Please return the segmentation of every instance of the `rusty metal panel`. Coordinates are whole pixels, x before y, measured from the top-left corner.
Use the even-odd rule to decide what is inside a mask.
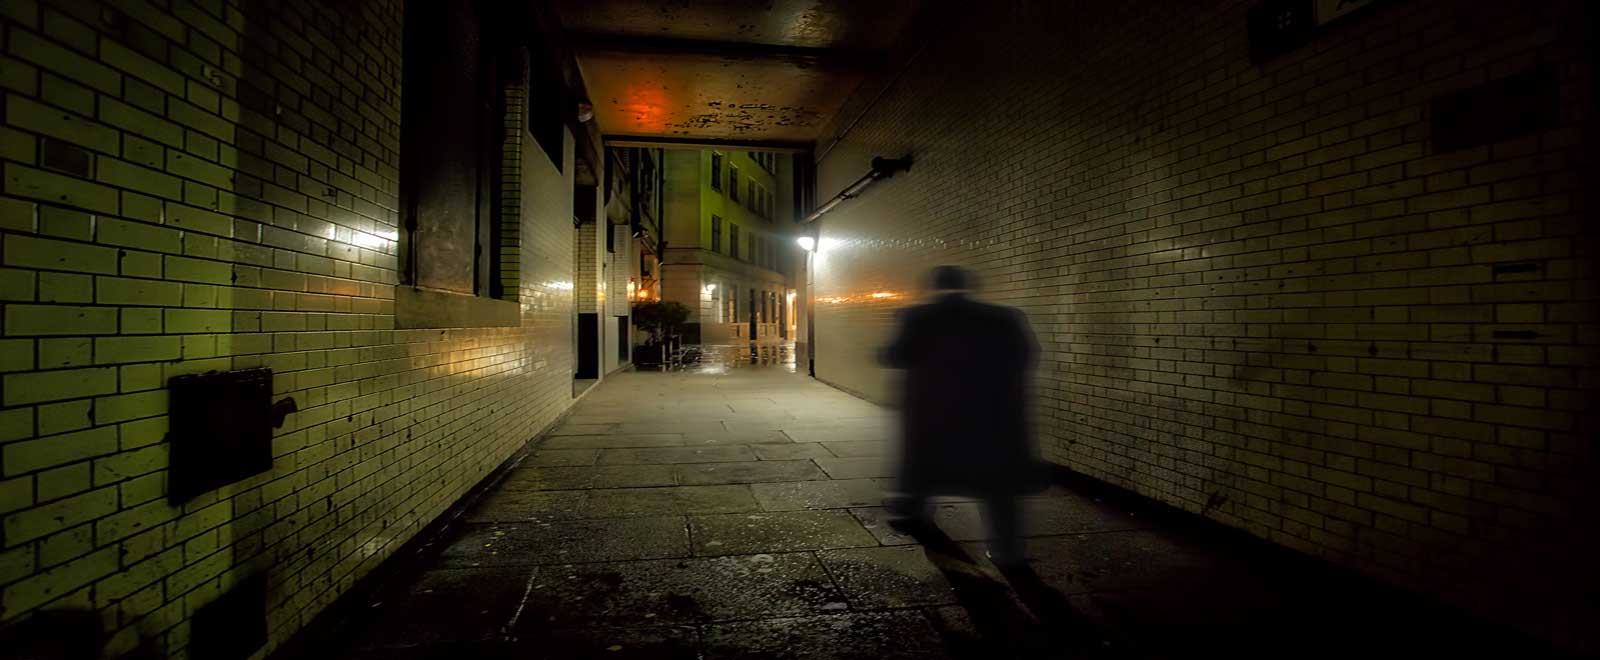
[[[922,4],[916,0],[869,2],[793,0],[753,3],[728,0],[689,4],[632,0],[568,0],[560,3],[561,18],[582,64],[597,119],[608,135],[803,143],[814,140],[865,76],[883,64],[881,57]]]
[[[586,53],[582,57],[600,122],[611,134],[684,136],[799,141],[812,139],[860,81],[860,75],[851,72],[825,71],[780,61],[731,62],[722,58],[689,55],[645,58],[627,54]]]
[[[483,176],[483,113],[479,103],[483,87],[481,59],[481,25],[471,3],[410,2],[406,11],[426,12],[421,16],[408,15],[403,126],[409,148],[403,153],[407,172],[408,236],[410,283],[425,287],[465,293],[476,293]]]
[[[920,3],[916,0],[770,0],[762,3],[745,0],[714,0],[691,3],[661,0],[562,0],[559,5],[563,26],[572,31],[637,36],[768,44],[816,48],[876,49],[886,47]]]

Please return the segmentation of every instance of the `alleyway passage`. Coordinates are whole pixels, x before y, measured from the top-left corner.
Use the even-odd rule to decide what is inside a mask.
[[[370,601],[330,656],[373,658],[713,658],[1160,657],[1217,651],[1239,656],[1272,656],[1293,638],[1296,657],[1336,656],[1364,649],[1416,647],[1444,654],[1443,643],[1480,653],[1519,642],[1489,639],[1446,614],[1327,574],[1257,544],[1172,522],[1156,512],[1125,510],[1060,485],[1028,501],[1032,575],[1002,575],[985,560],[980,512],[973,502],[943,500],[937,516],[945,537],[917,541],[885,526],[879,504],[890,473],[891,413],[779,366],[721,366],[715,361],[683,373],[628,373],[609,378],[587,396],[569,418],[471,509],[433,560]],[[1455,630],[1448,639],[1434,634],[1435,627]]]

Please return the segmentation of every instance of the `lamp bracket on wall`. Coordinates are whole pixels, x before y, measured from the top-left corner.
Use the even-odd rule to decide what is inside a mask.
[[[912,161],[909,155],[898,158],[874,157],[871,162],[871,170],[832,198],[825,202],[801,220],[802,225],[813,222],[846,200],[858,197],[877,180],[889,178],[899,172],[909,171]]]

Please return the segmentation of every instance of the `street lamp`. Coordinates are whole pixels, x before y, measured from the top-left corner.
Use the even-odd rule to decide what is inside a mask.
[[[809,236],[800,236],[797,240],[800,247],[807,252],[811,252],[815,250],[816,246],[816,238]]]

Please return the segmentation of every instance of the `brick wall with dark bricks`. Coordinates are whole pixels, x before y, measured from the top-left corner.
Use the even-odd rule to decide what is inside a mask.
[[[1594,643],[1582,612],[1592,613],[1594,531],[1595,277],[1592,265],[1593,64],[1587,45],[1593,21],[1579,2],[1507,3],[1393,0],[1329,26],[1300,47],[1261,63],[1251,62],[1246,2],[996,3],[964,7],[890,85],[871,84],[849,102],[820,146],[819,199],[826,199],[867,171],[870,157],[912,155],[915,165],[821,218],[824,249],[816,258],[817,376],[873,398],[892,398],[892,377],[873,365],[896,308],[911,298],[931,265],[963,262],[980,272],[988,298],[1025,309],[1044,347],[1037,391],[1041,433],[1048,458],[1067,467],[1298,550],[1573,645]],[[1432,134],[1441,99],[1533,71],[1550,74],[1549,122],[1523,134],[1462,146]]]

